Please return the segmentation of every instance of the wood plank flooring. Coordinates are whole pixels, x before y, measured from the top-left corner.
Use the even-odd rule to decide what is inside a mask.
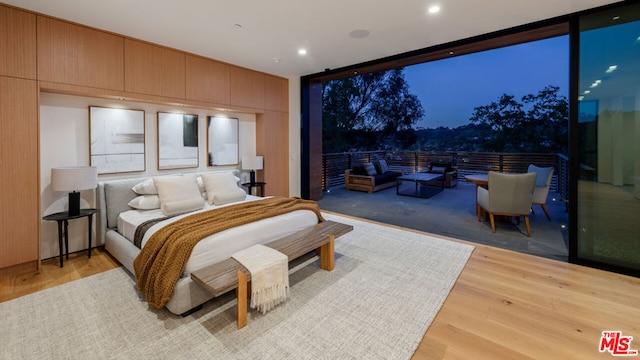
[[[630,348],[640,350],[640,279],[487,246],[468,243],[476,247],[468,263],[414,355],[413,360],[431,359],[611,359],[610,353],[598,353],[601,332],[605,330],[620,330],[625,335],[634,337]],[[73,253],[63,268],[59,268],[57,259],[43,260],[41,270],[1,271],[0,276],[0,301],[4,301],[114,268],[120,265],[108,254],[98,247],[89,260],[85,252]]]

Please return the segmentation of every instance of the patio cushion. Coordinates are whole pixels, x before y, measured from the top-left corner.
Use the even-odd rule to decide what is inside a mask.
[[[395,181],[398,177],[402,175],[400,172],[390,171],[386,171],[385,173],[377,175],[375,175],[374,180],[376,185],[382,184]]]
[[[352,174],[355,175],[368,175],[364,167],[362,166],[354,166],[352,169]]]
[[[453,167],[451,162],[431,162],[430,165],[431,170],[429,171],[435,173],[434,168],[440,168],[444,167],[445,169],[445,171],[443,173],[449,172],[453,170]]]
[[[383,174],[389,170],[388,163],[387,165],[386,160],[379,160],[376,167],[378,174]]]
[[[374,163],[369,162],[364,164],[364,168],[368,176],[374,176],[378,173],[377,172],[373,164]]]
[[[447,168],[445,167],[437,166],[433,166],[430,171],[431,173],[435,173],[444,174],[446,172]]]

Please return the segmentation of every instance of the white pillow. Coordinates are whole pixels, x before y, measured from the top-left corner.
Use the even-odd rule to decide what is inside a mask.
[[[144,181],[135,185],[132,189],[135,192],[140,195],[157,195],[158,193],[157,189],[154,184],[154,180],[152,179],[148,179]]]
[[[142,210],[146,210],[159,209],[161,205],[160,200],[158,195],[140,195],[132,200],[127,204],[134,209]]]
[[[246,199],[246,193],[241,189],[238,186],[236,178],[231,172],[225,172],[221,173],[214,173],[202,174],[201,176],[205,185],[207,195],[207,199],[210,204],[220,204],[230,202],[229,199],[235,199],[232,201],[240,201]]]
[[[171,203],[179,201],[185,201],[194,200],[190,203],[191,207],[195,207],[196,202],[195,199],[199,199],[200,207],[191,209],[192,210],[196,210],[204,206],[195,175],[191,174],[186,174],[181,176],[166,176],[154,177],[153,180],[154,184],[157,189],[161,205],[161,209],[165,203]],[[181,211],[184,210],[181,206]],[[166,212],[165,215],[169,215]],[[165,212],[163,208],[163,213]]]
[[[246,192],[238,188],[234,190],[229,192],[221,193],[217,193],[213,196],[212,203],[216,205],[221,205],[234,202],[242,201],[246,199]]]
[[[161,204],[161,209],[163,213],[168,216],[176,215],[202,209],[204,205],[204,200],[201,196],[197,198],[193,198],[181,200],[165,202]]]

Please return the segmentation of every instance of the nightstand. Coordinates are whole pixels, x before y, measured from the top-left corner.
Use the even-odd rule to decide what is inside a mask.
[[[264,197],[264,186],[267,184],[264,182],[255,182],[253,183],[249,182],[247,183],[243,183],[242,186],[247,188],[248,194],[251,195],[252,195],[252,189],[255,188],[259,188],[260,190],[260,196]]]
[[[57,221],[58,229],[58,235],[60,254],[60,267],[63,267],[63,233],[64,235],[64,245],[67,261],[69,257],[68,238],[68,220],[79,219],[77,218],[88,217],[88,258],[91,258],[92,230],[92,221],[93,215],[98,211],[95,209],[80,209],[80,213],[77,215],[70,216],[67,211],[52,214],[44,216],[42,220],[51,221]]]

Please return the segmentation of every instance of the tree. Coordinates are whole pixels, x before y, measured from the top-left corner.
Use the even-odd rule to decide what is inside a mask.
[[[470,119],[472,123],[487,125],[494,131],[487,140],[485,146],[487,150],[505,152],[554,152],[567,153],[568,119],[568,102],[566,97],[558,95],[559,87],[555,86],[547,86],[536,95],[530,94],[522,97],[521,103],[517,101],[514,96],[503,94],[499,100],[488,105],[476,107]]]
[[[323,149],[325,153],[346,151],[355,149],[364,150],[378,149],[383,146],[394,147],[410,145],[417,139],[412,126],[423,117],[424,111],[420,102],[416,96],[410,93],[404,77],[403,69],[395,69],[386,71],[361,75],[339,80],[334,80],[323,83]]]

